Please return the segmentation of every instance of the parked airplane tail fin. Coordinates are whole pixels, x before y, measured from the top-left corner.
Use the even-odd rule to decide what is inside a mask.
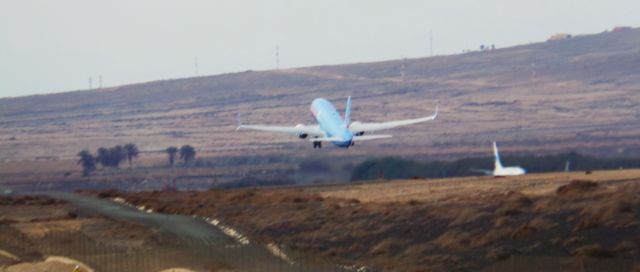
[[[493,144],[493,148],[495,160],[495,167],[496,169],[500,169],[503,168],[503,167],[500,160],[498,149],[496,142],[494,140]]]
[[[350,115],[351,109],[351,96],[349,96],[347,100],[346,108],[345,112],[344,121],[344,125],[347,127],[349,127],[351,123],[351,119]]]

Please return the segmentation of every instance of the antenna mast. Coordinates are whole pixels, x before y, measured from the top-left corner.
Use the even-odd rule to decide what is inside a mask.
[[[276,45],[276,50],[275,54],[276,60],[276,70],[279,70],[279,47],[280,46]]]
[[[405,69],[406,57],[402,56],[401,73],[401,80],[404,81],[405,77]]]
[[[194,60],[195,75],[198,76],[199,76],[198,63],[198,57],[196,56]]]
[[[430,28],[430,55],[432,58],[433,54],[433,38],[432,31]]]

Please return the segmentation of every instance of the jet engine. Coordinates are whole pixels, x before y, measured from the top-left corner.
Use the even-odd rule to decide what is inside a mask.
[[[304,139],[308,137],[308,134],[306,133],[299,133],[298,136],[300,139]],[[305,127],[304,126],[303,124],[299,124],[294,127],[299,128]]]

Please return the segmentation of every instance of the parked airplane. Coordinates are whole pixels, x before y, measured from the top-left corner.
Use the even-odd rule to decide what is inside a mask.
[[[236,130],[245,129],[285,133],[296,135],[301,139],[309,137],[309,141],[313,142],[313,148],[322,148],[322,142],[330,142],[339,147],[346,148],[353,146],[355,142],[369,140],[389,138],[393,135],[363,135],[366,133],[382,130],[434,120],[437,116],[438,112],[438,107],[436,106],[435,113],[430,116],[419,118],[377,123],[373,123],[351,122],[351,97],[348,96],[344,119],[340,115],[336,110],[332,103],[323,98],[318,98],[313,101],[310,108],[311,112],[319,125],[306,125],[300,124],[291,127],[283,126],[251,125],[239,125]]]
[[[475,169],[471,169],[471,171],[483,173],[487,175],[492,175],[496,177],[513,176],[526,174],[526,170],[518,166],[506,167],[502,166],[500,159],[497,145],[495,141],[493,143],[493,150],[495,159],[494,166],[494,170]]]

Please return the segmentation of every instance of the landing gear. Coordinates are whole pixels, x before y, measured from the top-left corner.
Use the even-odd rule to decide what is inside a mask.
[[[314,141],[313,143],[313,147],[314,149],[317,148],[319,149],[322,148],[322,143],[319,141]]]

